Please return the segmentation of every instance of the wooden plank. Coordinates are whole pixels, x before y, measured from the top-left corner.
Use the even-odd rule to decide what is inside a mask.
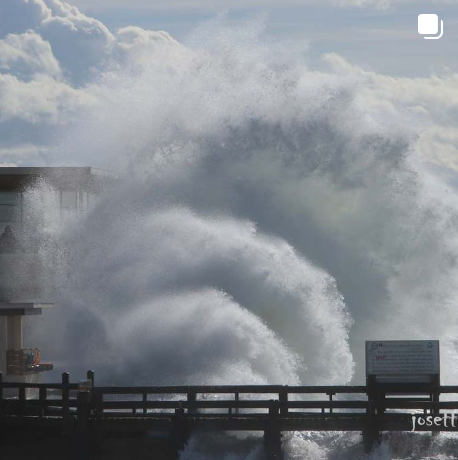
[[[208,394],[215,393],[230,394],[237,393],[270,394],[277,394],[281,390],[282,386],[278,385],[271,386],[267,385],[260,385],[258,386],[163,386],[147,387],[143,386],[121,387],[98,387],[98,390],[104,394],[141,394],[145,393],[150,394],[187,394],[191,392],[198,394]]]
[[[186,409],[208,409],[249,408],[263,408],[267,410],[269,406],[269,400],[248,400],[238,401],[230,400],[226,401],[220,400],[214,400],[212,401],[198,401],[194,402],[184,401],[114,401],[103,401],[102,406],[104,410],[111,409],[141,409],[145,407],[148,409],[176,409],[182,407]]]
[[[367,390],[367,386],[288,386],[287,389],[288,393],[301,393],[308,394],[312,393],[319,394],[326,394],[331,393],[335,394],[340,393],[344,394],[353,393],[357,393],[366,394]]]
[[[289,408],[313,408],[322,409],[320,408],[329,409],[337,409],[341,408],[352,409],[368,409],[369,405],[368,401],[331,401],[288,401],[287,406]]]
[[[202,400],[200,401],[110,401],[103,401],[102,406],[103,410],[114,409],[140,409],[144,408],[151,409],[175,409],[181,407],[192,410],[205,409],[239,409],[243,408],[248,409],[262,408],[267,410],[270,406],[270,400],[244,400],[240,401],[230,400]],[[311,409],[332,408],[337,409],[341,408],[352,409],[368,409],[368,401],[289,401],[287,402],[279,402],[279,407],[285,407],[291,409],[296,409],[307,408]]]
[[[380,404],[387,409],[419,409],[417,410],[426,409],[438,410],[441,409],[458,409],[458,401],[429,402],[414,402],[403,400],[405,401],[393,402],[384,402]]]

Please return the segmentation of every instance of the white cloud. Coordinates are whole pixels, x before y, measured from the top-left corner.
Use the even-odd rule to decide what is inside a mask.
[[[40,24],[51,16],[51,11],[47,6],[43,0],[0,0],[0,39],[9,33],[22,33],[40,26]]]
[[[76,89],[65,83],[57,81],[51,77],[44,75],[39,75],[31,81],[22,81],[13,75],[0,74],[0,122],[10,121],[14,119],[31,123],[59,124],[65,120],[69,121],[67,116],[74,111],[79,110],[90,104],[91,100],[90,94]]]
[[[44,74],[56,79],[60,79],[62,75],[60,65],[53,53],[50,44],[35,32],[29,31],[22,34],[10,34],[4,39],[0,41],[0,72],[5,73],[11,73],[24,80],[29,80],[38,74]]]
[[[38,29],[40,34],[51,43],[54,54],[70,78],[79,83],[89,80],[97,66],[102,65],[111,56],[115,42],[115,38],[104,24],[83,14],[76,8],[55,0],[45,0],[52,12],[51,16],[42,21]]]
[[[156,50],[163,50],[162,45],[179,46],[166,32],[147,31],[137,27],[122,28],[116,36],[101,22],[82,13],[75,7],[57,0],[0,0],[0,160],[6,158],[8,164],[11,157],[19,157],[21,162],[36,161],[49,151],[54,126],[71,123],[76,113],[83,111],[97,102],[91,81],[96,80],[107,67],[118,68],[141,59],[144,55]],[[35,149],[22,148],[25,142],[37,143]]]
[[[357,76],[360,80],[360,90],[356,96],[360,106],[370,108],[373,114],[384,119],[390,119],[394,122],[391,129],[395,130],[400,116],[409,116],[413,127],[413,132],[418,133],[418,151],[424,161],[454,169],[458,172],[458,137],[456,133],[456,125],[458,121],[458,74],[450,73],[443,75],[435,75],[428,78],[416,78],[396,77],[380,74],[354,66],[340,56],[333,54],[328,54],[322,59],[329,65],[331,70],[342,76]]]
[[[383,9],[400,3],[409,4],[414,4],[418,0],[306,0],[223,0],[216,2],[212,0],[156,0],[152,1],[146,0],[98,0],[96,5],[92,0],[74,0],[73,3],[82,9],[99,10],[120,9],[124,8],[133,9],[141,9],[154,11],[169,10],[202,10],[219,11],[227,9],[260,7],[264,8],[315,5],[329,5],[343,7],[361,7]],[[441,4],[453,4],[454,0],[432,0],[428,3]]]
[[[152,59],[167,60],[167,54],[179,49],[183,50],[183,47],[165,31],[158,31],[146,30],[139,27],[129,26],[118,30],[116,35],[117,41],[117,54],[118,60],[124,63],[128,62],[131,65],[140,64],[148,61]]]
[[[44,155],[50,149],[47,147],[43,148],[39,146],[32,144],[25,143],[21,144],[17,142],[15,145],[7,147],[0,147],[0,157],[4,160],[0,163],[0,167],[4,167],[11,166],[9,167],[17,166],[26,161],[30,162],[31,160],[35,162],[42,161]]]
[[[171,37],[167,32],[161,31],[146,30],[135,26],[130,26],[119,29],[117,34],[119,41],[119,46],[126,50],[130,50],[134,51],[139,48],[147,48],[167,45],[171,44],[176,45],[179,43]]]

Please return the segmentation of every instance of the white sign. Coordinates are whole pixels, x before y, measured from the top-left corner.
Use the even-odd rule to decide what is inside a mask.
[[[393,340],[391,341],[366,341],[366,375],[384,376],[401,375],[428,375],[440,373],[439,345],[439,340],[423,340],[401,341]]]

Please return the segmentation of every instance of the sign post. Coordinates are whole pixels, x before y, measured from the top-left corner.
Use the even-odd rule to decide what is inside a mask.
[[[427,394],[432,402],[439,402],[438,388],[440,384],[440,365],[439,340],[386,340],[384,341],[366,341],[366,374],[370,421],[363,433],[363,440],[366,451],[370,451],[373,445],[380,441],[380,422],[379,417],[385,413],[385,402],[386,394],[396,386],[396,394],[402,393],[408,394]],[[429,387],[425,392],[425,386]]]

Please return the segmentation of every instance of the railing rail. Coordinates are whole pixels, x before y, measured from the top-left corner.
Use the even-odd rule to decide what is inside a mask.
[[[195,418],[226,415],[231,417],[264,416],[272,412],[273,402],[280,418],[310,414],[338,415],[353,414],[383,414],[387,411],[410,411],[414,410],[436,414],[442,410],[458,410],[458,401],[438,401],[437,395],[458,393],[458,386],[416,385],[387,385],[382,388],[382,394],[374,396],[373,391],[366,386],[285,386],[281,385],[157,386],[95,386],[94,373],[90,370],[87,375],[90,390],[85,389],[87,397],[79,398],[83,387],[77,383],[71,383],[68,372],[63,374],[61,383],[39,383],[5,382],[0,372],[0,417],[11,416],[45,417],[49,415],[62,419],[64,425],[70,425],[83,404],[88,408],[88,417],[99,420],[116,416],[157,417],[173,417],[178,410]],[[34,389],[36,393],[34,398],[28,398],[27,393]],[[16,396],[7,395],[8,390],[15,390]]]

